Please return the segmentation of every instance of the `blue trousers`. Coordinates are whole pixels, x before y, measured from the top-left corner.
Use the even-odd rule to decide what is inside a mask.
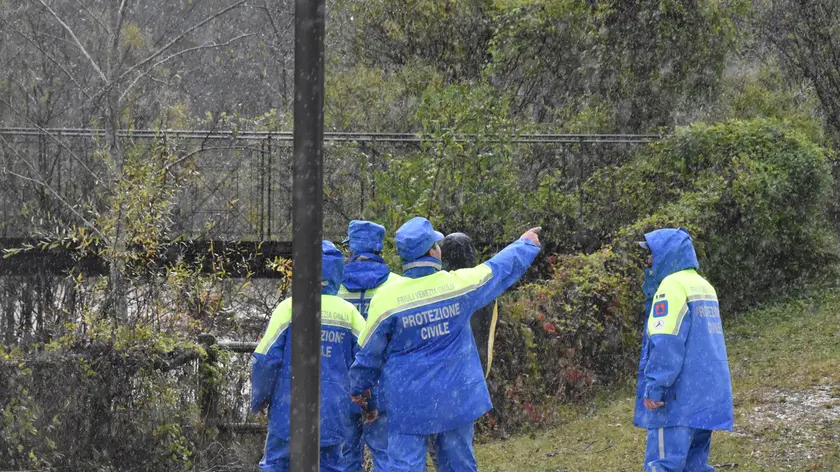
[[[645,472],[714,472],[714,468],[708,465],[712,431],[683,427],[667,427],[648,430],[645,459]]]
[[[288,440],[277,437],[269,432],[266,442],[265,451],[264,455],[259,465],[262,472],[290,472],[290,449]],[[344,462],[342,454],[342,444],[328,446],[322,446],[320,449],[320,472],[343,472],[343,468]]]
[[[354,417],[356,427],[344,453],[345,467],[345,472],[363,472],[363,445],[366,443],[371,452],[373,460],[374,472],[385,472],[389,471],[387,450],[388,444],[387,414],[381,412],[376,421],[369,425],[363,425],[360,414]]]
[[[436,453],[437,472],[478,472],[473,447],[473,439],[474,433],[473,422],[463,427],[433,435],[434,446]],[[389,432],[388,439],[388,456],[392,472],[426,472],[426,458],[429,441],[429,435],[411,435]]]

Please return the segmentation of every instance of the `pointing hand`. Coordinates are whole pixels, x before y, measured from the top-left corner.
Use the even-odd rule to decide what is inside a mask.
[[[539,238],[542,228],[540,227],[534,227],[525,232],[521,237],[529,240],[534,243],[538,247],[542,246],[541,245]]]

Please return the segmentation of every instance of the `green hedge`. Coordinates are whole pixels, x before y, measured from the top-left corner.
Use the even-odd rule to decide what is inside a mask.
[[[523,287],[506,298],[497,335],[493,373],[489,382],[496,407],[491,423],[508,431],[534,422],[551,421],[557,403],[585,398],[595,385],[634,377],[643,316],[641,286],[645,258],[635,243],[644,233],[660,227],[685,226],[695,238],[703,272],[717,288],[725,316],[783,292],[787,285],[819,269],[836,255],[836,242],[824,219],[832,182],[826,151],[806,138],[802,133],[777,121],[753,120],[680,128],[674,135],[642,151],[628,164],[598,173],[587,183],[590,194],[599,196],[589,203],[606,210],[602,218],[619,222],[610,229],[612,244],[592,254],[550,257],[554,270],[549,280]]]

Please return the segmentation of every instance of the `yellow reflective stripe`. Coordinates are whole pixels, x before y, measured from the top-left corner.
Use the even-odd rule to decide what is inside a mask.
[[[330,326],[343,328],[347,329],[352,330],[352,324],[344,321],[337,320],[323,319],[323,317],[321,322],[322,326]]]
[[[351,292],[343,285],[341,286],[337,295],[346,300],[360,300],[363,293],[367,299],[371,298],[381,289],[388,286],[388,285],[399,281],[404,278],[394,273],[389,273],[388,278],[382,284],[375,288],[367,289],[363,291]]]
[[[364,326],[364,318],[359,315],[357,319],[355,316],[352,318],[353,322],[349,322],[338,320],[322,318],[321,325],[324,326],[329,326],[347,329],[351,331],[354,336],[358,337],[360,333]]]
[[[684,304],[681,309],[678,316],[676,325],[674,329],[673,335],[677,335],[679,332],[683,321],[685,316],[688,312],[688,305]]]
[[[362,293],[360,292],[348,292],[346,293],[339,293],[337,296],[347,301],[354,301],[358,302],[363,300]]]
[[[428,261],[419,261],[410,263],[403,265],[403,272],[414,268],[421,267],[432,267],[437,269],[441,269],[441,264],[436,262]]]
[[[492,270],[488,264],[482,264],[473,268],[461,269],[451,272],[459,282],[467,285],[474,286],[477,288],[492,280]]]
[[[673,275],[675,279],[681,283],[686,293],[688,302],[706,301],[717,302],[718,300],[716,292],[710,284],[694,270],[686,270]]]
[[[354,305],[338,296],[326,295],[322,295],[322,317],[321,321],[322,325],[340,327],[351,330],[357,338],[364,325],[364,319]]]
[[[266,354],[270,348],[290,325],[292,313],[291,297],[280,303],[273,312],[267,329],[263,337],[257,347],[254,353],[262,354]]]
[[[678,334],[683,318],[687,312],[687,299],[685,291],[678,278],[672,275],[665,278],[659,287],[654,297],[650,313],[648,318],[647,325],[649,335],[660,334],[674,335]],[[661,314],[659,310],[663,311]]]
[[[398,306],[393,309],[383,312],[375,317],[371,316],[370,311],[366,325],[359,338],[359,343],[362,347],[368,342],[372,334],[379,326],[385,320],[395,313],[407,310],[428,304],[432,302],[432,300],[424,300],[426,299],[412,302],[404,305]]]
[[[372,301],[369,311],[367,323],[359,339],[360,345],[364,346],[381,323],[394,314],[400,312],[461,296],[479,288],[492,279],[492,269],[488,266],[484,264],[477,267],[450,272],[442,272],[418,279],[409,279],[403,278],[403,282],[378,295]],[[411,295],[412,291],[417,298],[409,302],[401,304],[397,302],[402,296]],[[459,288],[440,293],[436,290],[442,287],[459,287]]]
[[[351,330],[357,338],[364,327],[365,321],[356,308],[350,303],[337,296],[329,295],[321,295],[321,325],[340,327]],[[279,304],[273,313],[265,334],[256,348],[255,353],[266,354],[271,347],[288,328],[291,324],[292,312],[292,299],[288,298]]]

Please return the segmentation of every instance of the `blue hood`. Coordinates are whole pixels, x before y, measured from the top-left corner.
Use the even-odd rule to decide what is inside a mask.
[[[425,218],[419,217],[415,217],[402,225],[396,232],[395,241],[397,251],[403,263],[404,264],[416,261],[421,258],[438,242],[444,239],[443,234],[434,230],[433,225]]]
[[[350,250],[355,254],[368,253],[377,253],[381,252],[384,246],[383,242],[386,230],[383,226],[369,221],[359,220],[354,220],[350,222],[348,230],[348,236],[342,243],[349,243]]]
[[[336,295],[343,278],[344,270],[344,255],[336,248],[332,242],[325,240],[322,243],[322,294],[331,295]]]
[[[665,228],[645,234],[645,239],[652,253],[653,258],[652,271],[652,286],[657,287],[667,276],[683,270],[700,268],[691,238],[687,230],[683,228]]]
[[[390,270],[381,257],[375,254],[369,253],[361,253],[353,256],[345,267],[343,284],[349,292],[358,292],[375,288],[384,283],[389,278]]]

